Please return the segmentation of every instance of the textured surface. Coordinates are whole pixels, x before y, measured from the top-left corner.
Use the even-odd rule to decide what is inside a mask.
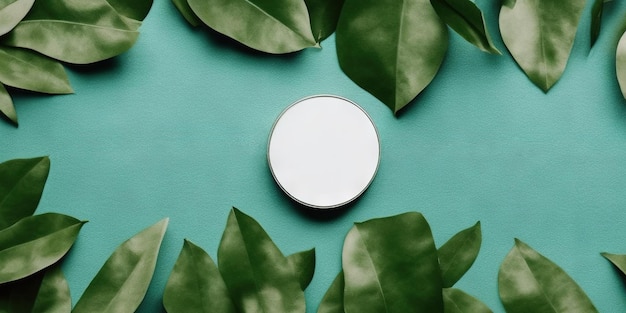
[[[131,236],[165,217],[170,217],[154,279],[139,313],[161,312],[161,296],[185,237],[215,256],[231,205],[256,218],[286,255],[316,246],[317,271],[306,293],[308,311],[312,313],[340,269],[341,247],[352,222],[417,210],[429,221],[438,247],[459,230],[480,220],[483,233],[482,249],[474,265],[455,286],[484,301],[496,312],[504,312],[497,295],[497,271],[516,236],[563,268],[584,289],[601,313],[626,307],[626,290],[612,267],[598,252],[625,253],[626,219],[626,106],[614,76],[614,45],[621,12],[626,11],[626,3],[615,3],[605,16],[603,32],[589,54],[588,19],[582,21],[566,72],[547,95],[533,85],[515,63],[496,34],[498,6],[486,0],[478,0],[502,56],[491,56],[477,50],[451,31],[450,49],[438,77],[397,119],[388,108],[349,80],[338,67],[333,36],[318,48],[282,57],[259,55],[201,30],[191,29],[169,1],[157,0],[144,23],[136,46],[96,71],[69,69],[69,75],[76,94],[67,96],[17,95],[14,100],[20,119],[20,129],[0,122],[0,160],[50,155],[51,171],[38,212],[57,211],[88,221],[63,265],[75,302],[113,250]],[[303,97],[321,93],[339,94],[358,103],[372,116],[381,136],[381,164],[375,181],[359,200],[333,218],[301,210],[275,185],[266,162],[267,141],[273,121],[287,105]]]

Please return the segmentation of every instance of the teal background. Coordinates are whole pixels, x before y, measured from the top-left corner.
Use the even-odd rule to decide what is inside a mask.
[[[504,312],[497,295],[497,271],[517,237],[558,264],[578,282],[602,313],[626,310],[626,288],[610,264],[598,254],[603,251],[626,254],[626,107],[615,78],[614,49],[626,3],[618,2],[608,4],[603,31],[594,49],[589,53],[589,4],[584,14],[568,66],[561,80],[546,95],[529,81],[507,52],[497,32],[498,1],[478,0],[502,56],[484,54],[451,31],[449,52],[434,82],[397,118],[383,104],[353,83],[340,71],[335,54],[334,36],[322,43],[324,47],[284,56],[258,55],[206,30],[190,28],[169,1],[157,0],[142,28],[138,43],[124,55],[90,68],[68,68],[75,95],[51,96],[23,93],[14,96],[20,122],[19,130],[0,122],[0,160],[49,155],[53,166],[38,213],[54,211],[89,220],[63,264],[75,302],[112,251],[127,238],[167,216],[171,219],[151,286],[139,312],[162,312],[161,294],[185,237],[202,247],[214,257],[231,206],[236,206],[259,221],[286,255],[315,246],[317,254],[317,272],[306,294],[308,312],[313,312],[339,269],[342,242],[353,222],[415,210],[425,214],[439,246],[455,233],[481,220],[483,232],[483,245],[477,261],[457,285],[485,302],[496,312]],[[360,200],[333,215],[304,210],[286,197],[273,181],[266,160],[267,139],[274,120],[285,107],[300,98],[321,93],[341,95],[359,103],[375,121],[381,137],[382,158],[377,178]]]

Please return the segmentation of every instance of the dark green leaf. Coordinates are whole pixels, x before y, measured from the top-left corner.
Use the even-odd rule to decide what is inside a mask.
[[[200,20],[193,11],[186,0],[172,0],[173,3],[178,10],[188,23],[194,27],[200,26],[202,22]]]
[[[335,31],[344,0],[304,0],[308,9],[311,22],[311,26],[314,37],[317,42],[321,42],[329,36]]]
[[[626,98],[626,31],[620,39],[617,47],[616,54],[616,72],[617,78],[623,97]]]
[[[272,1],[262,0],[187,0],[193,11],[206,25],[219,32],[238,41],[247,46],[257,50],[269,53],[287,53],[297,51],[317,44],[313,36],[307,9],[303,0],[276,0]]]
[[[598,38],[601,28],[602,17],[603,13],[603,9],[605,0],[594,0],[591,11],[591,16],[590,39],[590,45],[592,48]]]
[[[27,90],[45,93],[56,94],[65,94],[73,92],[66,73],[62,65],[58,62],[31,50],[0,46],[0,68],[3,68],[0,72],[0,82],[6,85]]]
[[[32,312],[35,313],[69,313],[71,310],[71,303],[70,292],[68,284],[59,265],[55,265],[50,267],[43,272],[44,276],[38,291]]]
[[[493,313],[484,303],[472,296],[458,289],[454,288],[443,288],[444,309],[444,313]]]
[[[3,43],[12,46],[32,49],[51,57],[65,62],[79,64],[93,63],[119,55],[129,49],[137,39],[136,23],[131,23],[120,15],[105,1],[63,0],[55,1],[37,1],[25,19],[21,22],[7,35]]]
[[[428,0],[346,0],[339,19],[336,34],[337,52],[340,66],[346,75],[358,85],[373,95],[389,107],[395,114],[417,96],[434,78],[443,60],[448,44],[448,35],[446,26],[442,23]]]
[[[0,230],[2,230],[23,218],[32,215],[35,211],[39,203],[48,175],[50,167],[50,161],[48,157],[40,157],[29,159],[17,159],[4,162],[0,164]]]
[[[168,313],[190,312],[199,313],[211,313],[215,312],[222,313],[235,312],[233,304],[231,300],[226,286],[216,265],[207,253],[199,247],[185,239],[182,250],[166,285],[163,297],[163,305]]]
[[[322,300],[318,309],[317,313],[344,313],[344,287],[345,285],[343,272],[340,272],[334,280],[324,296]]]
[[[465,39],[483,51],[494,54],[502,54],[494,45],[491,39],[481,10],[470,0],[431,0],[431,4],[441,19]]]
[[[588,313],[598,312],[582,289],[561,268],[545,257],[541,255],[520,240],[516,239],[515,245],[506,257],[500,268],[498,276],[498,287],[501,300],[507,313],[550,312],[582,312]]]
[[[524,0],[503,0],[499,18],[500,29],[504,43],[516,61],[532,82],[546,92],[552,87],[561,76],[564,70],[572,48],[577,29],[577,25],[585,5],[585,0],[549,0],[544,1]]]
[[[6,89],[3,84],[0,83],[0,113],[1,113],[17,126],[18,124],[17,114],[14,107],[13,102],[11,97]],[[2,223],[2,219],[0,219],[0,223]],[[1,230],[1,225],[0,228]]]
[[[45,214],[27,217],[5,229],[0,232],[0,269],[0,283],[14,281],[33,274],[57,262],[71,248],[81,228],[84,223],[72,217],[54,213]]]
[[[474,262],[479,252],[482,240],[480,222],[477,222],[475,225],[456,234],[442,246],[438,250],[443,286],[445,288],[451,287],[467,272]]]
[[[437,253],[429,225],[421,214],[413,212],[395,216],[371,220],[361,223],[356,223],[345,238],[342,259],[345,283],[344,296],[344,304],[346,312],[399,312],[439,312],[443,310],[442,285]]]
[[[308,250],[304,251],[293,254],[287,257],[289,263],[299,279],[300,285],[303,291],[308,287],[314,275],[315,267],[315,248]]]
[[[611,262],[611,263],[625,275],[626,275],[626,255],[621,255],[606,253],[601,253],[601,255]]]
[[[126,241],[116,249],[90,283],[73,310],[72,313],[92,313],[105,312],[109,313],[134,312],[142,301],[152,278],[162,240],[168,223],[168,219],[164,219]]]
[[[4,35],[13,29],[27,14],[33,5],[36,0],[0,0],[0,36]]]
[[[295,312],[305,312],[305,304],[304,293],[300,287],[299,280],[288,261],[271,240],[267,234],[257,222],[234,207],[228,218],[228,222],[218,249],[218,267],[229,290],[237,311],[242,312],[286,313]]]
[[[118,13],[125,16],[135,20],[142,21],[146,17],[150,10],[153,4],[153,0],[106,0]]]

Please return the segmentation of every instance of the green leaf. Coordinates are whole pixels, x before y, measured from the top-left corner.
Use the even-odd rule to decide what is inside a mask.
[[[228,218],[228,222],[218,249],[218,267],[227,286],[238,312],[288,313],[293,312],[305,312],[305,298],[297,277],[289,262],[271,240],[267,234],[257,222],[234,207]]]
[[[441,274],[443,282],[443,287],[447,288],[451,287],[467,272],[474,262],[479,252],[482,239],[480,222],[477,222],[475,225],[460,232],[455,235],[442,246],[438,250]]]
[[[0,36],[4,35],[12,30],[27,14],[33,5],[36,0],[0,0]]]
[[[0,232],[0,265],[0,283],[4,283],[17,280],[33,274],[55,263],[66,254],[73,244],[81,228],[84,223],[72,217],[54,213],[48,213],[24,218]]]
[[[626,98],[626,31],[621,37],[618,44],[616,52],[616,72],[617,78],[623,97]]]
[[[315,257],[315,248],[308,250],[304,251],[293,254],[287,257],[287,260],[299,279],[300,285],[303,291],[308,287],[314,275],[316,258]]]
[[[504,43],[518,64],[533,83],[546,92],[552,87],[561,76],[564,70],[572,48],[579,20],[585,5],[585,0],[547,0],[543,1],[525,0],[503,0],[499,18],[500,29]]]
[[[317,44],[312,33],[307,8],[303,0],[188,0],[189,5],[195,14],[207,25],[216,31],[236,40],[249,47],[263,52],[279,54],[297,51]]]
[[[10,120],[13,124],[17,126],[18,124],[17,114],[14,107],[12,99],[8,92],[4,86],[4,85],[0,83],[0,112]],[[2,223],[2,219],[0,219],[0,224]]]
[[[590,46],[593,47],[598,38],[601,29],[601,25],[604,5],[605,0],[594,0],[591,11],[591,16],[590,39]]]
[[[126,51],[134,44],[138,36],[135,23],[130,23],[116,12],[106,1],[60,0],[56,1],[36,1],[28,15],[7,35],[3,42],[7,45],[31,49],[64,62],[79,64],[93,63],[113,57]]]
[[[47,156],[35,158],[10,160],[0,164],[0,230],[4,229],[25,217],[30,216],[34,213],[39,203],[48,175],[50,167],[50,160]]]
[[[611,263],[625,275],[626,275],[626,255],[621,255],[606,253],[601,253],[601,255],[611,262]]]
[[[142,231],[119,246],[108,259],[91,282],[73,309],[72,313],[90,313],[105,312],[109,313],[128,312],[134,312],[141,303],[149,286],[153,274],[162,240],[168,223],[168,219],[165,219]]]
[[[0,285],[0,312],[15,313],[69,313],[71,309],[71,302],[68,284],[64,277],[58,263],[50,267],[25,278],[15,281]]]
[[[148,14],[153,4],[153,0],[106,0],[118,13],[122,15],[135,20],[140,21],[144,20]]]
[[[344,313],[344,285],[345,287],[343,271],[341,271],[334,280],[329,288],[325,294],[318,308],[317,313]]]
[[[65,94],[73,92],[66,73],[62,65],[58,62],[31,50],[0,46],[0,66],[3,70],[0,73],[0,82],[6,85],[27,90],[52,94]]]
[[[345,312],[399,312],[439,312],[443,310],[442,285],[437,253],[429,225],[421,214],[414,212],[358,223],[351,229],[345,239],[342,257],[345,284],[344,295]]]
[[[492,313],[492,310],[487,307],[484,303],[472,296],[466,293],[461,290],[454,288],[444,288],[443,291],[444,309],[444,313]]]
[[[485,52],[501,55],[501,53],[494,45],[489,34],[482,12],[471,0],[430,0],[433,7],[442,20],[466,40],[480,49]]]
[[[168,313],[188,312],[205,313],[219,312],[220,313],[235,312],[234,306],[229,296],[228,290],[216,265],[207,253],[199,247],[185,239],[183,247],[172,272],[167,282],[163,297],[163,305]]]
[[[583,312],[587,313],[598,312],[582,289],[561,268],[545,257],[538,253],[520,240],[516,239],[515,244],[501,265],[498,275],[498,287],[501,300],[507,313],[550,312]]]
[[[198,17],[193,11],[186,0],[172,0],[173,3],[177,9],[185,19],[188,23],[194,27],[200,26],[202,23]]]
[[[428,0],[346,0],[339,19],[336,34],[336,42],[339,64],[344,73],[359,86],[373,95],[389,107],[395,114],[417,96],[434,78],[444,58],[448,43],[447,27],[441,21]]]
[[[336,29],[339,17],[344,1],[345,0],[304,0],[308,9],[310,18],[311,26],[314,37],[317,42],[321,42],[332,34]]]

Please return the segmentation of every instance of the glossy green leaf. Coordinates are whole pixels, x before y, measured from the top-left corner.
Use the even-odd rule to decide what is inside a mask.
[[[479,300],[472,296],[466,293],[461,290],[454,288],[444,288],[443,291],[444,309],[444,313],[492,313],[491,309],[490,309],[483,303]]]
[[[14,107],[13,102],[11,97],[6,89],[3,84],[0,83],[0,113],[7,117],[11,122],[17,126],[18,124],[17,114]],[[0,224],[2,221],[0,218]]]
[[[48,213],[24,218],[0,232],[0,269],[0,283],[14,281],[33,274],[57,262],[72,246],[81,228],[84,223],[72,217],[54,213]]]
[[[623,97],[626,98],[626,31],[621,37],[618,44],[616,52],[616,72],[617,78]]]
[[[4,35],[12,30],[27,14],[33,5],[36,0],[0,0],[0,36]]]
[[[501,265],[498,275],[498,283],[499,295],[507,313],[550,312],[565,312],[569,313],[576,312],[587,313],[598,312],[582,289],[557,265],[516,238],[515,244]]]
[[[611,262],[611,263],[625,275],[626,275],[626,255],[621,255],[606,253],[601,253],[601,255]]]
[[[106,0],[118,13],[125,16],[135,20],[140,21],[144,20],[151,8],[154,0]]]
[[[474,262],[479,252],[482,239],[480,222],[477,222],[475,225],[456,234],[442,246],[438,250],[443,286],[445,288],[451,287],[467,272]]]
[[[264,52],[277,54],[297,51],[317,45],[312,33],[307,8],[303,0],[188,0],[189,5],[202,22],[218,32],[230,37],[251,48]]]
[[[198,17],[193,11],[186,0],[172,0],[173,3],[177,9],[185,19],[188,23],[194,27],[200,26],[202,23]]]
[[[442,285],[437,253],[429,225],[421,214],[413,212],[395,216],[370,220],[362,223],[357,223],[349,232],[345,239],[342,257],[345,284],[344,295],[344,305],[346,313],[357,312],[363,313],[372,312],[404,313],[409,312],[439,312],[443,310]]]
[[[417,96],[434,78],[444,58],[448,43],[447,28],[438,17],[428,0],[346,0],[339,18],[336,34],[336,46],[340,66],[344,73],[359,86],[373,95],[389,107],[395,114]]]
[[[233,301],[238,312],[255,312],[274,313],[305,312],[305,304],[304,293],[300,287],[299,280],[286,257],[282,254],[259,224],[253,219],[234,207],[229,215],[227,225],[218,249],[218,267],[230,292]]]
[[[127,51],[135,42],[139,34],[136,30],[136,23],[131,23],[120,15],[105,1],[63,0],[55,1],[36,1],[26,18],[15,27],[2,42],[7,45],[31,49],[64,62],[79,64],[93,63],[113,57]]]
[[[168,224],[168,219],[164,219],[152,226],[142,231],[119,246],[108,259],[91,282],[73,309],[72,313],[95,313],[102,312],[111,313],[134,312],[141,303],[147,290],[153,275],[161,243]]]
[[[48,157],[38,157],[38,158],[10,160],[0,164],[0,230],[4,229],[25,217],[30,216],[34,213],[39,203],[48,175],[50,167],[50,161]]]
[[[585,5],[585,0],[546,0],[542,1],[528,0],[503,0],[499,18],[500,29],[504,43],[518,64],[533,83],[546,92],[553,86],[563,73],[572,48],[579,20]]]
[[[442,20],[466,40],[476,46],[483,51],[494,54],[501,54],[501,52],[496,48],[491,39],[481,10],[470,0],[430,0],[433,7]]]
[[[52,94],[65,94],[73,92],[66,73],[62,65],[58,62],[31,50],[9,47],[0,46],[0,66],[3,70],[0,73],[0,82],[6,85],[27,90]]]
[[[591,16],[590,39],[590,45],[592,48],[598,38],[601,29],[601,25],[604,5],[605,0],[594,0],[591,11]]]
[[[216,265],[207,253],[199,247],[185,239],[183,247],[166,285],[163,297],[163,305],[168,313],[183,313],[187,312],[204,313],[214,313],[212,312],[224,313],[235,312],[234,307],[229,295],[228,290]]]
[[[321,42],[333,33],[336,29],[339,17],[344,1],[345,0],[304,0],[308,9],[310,18],[311,26],[314,37],[317,42]]]
[[[329,288],[325,294],[318,308],[317,313],[344,313],[344,287],[345,287],[343,271],[341,271],[334,280]]]
[[[308,287],[314,275],[316,258],[315,257],[315,248],[308,250],[304,251],[293,254],[287,257],[289,263],[299,279],[300,285],[303,291]]]
[[[0,312],[7,313],[69,313],[71,309],[71,303],[69,287],[66,281],[58,263],[46,269],[19,280],[0,285]]]

